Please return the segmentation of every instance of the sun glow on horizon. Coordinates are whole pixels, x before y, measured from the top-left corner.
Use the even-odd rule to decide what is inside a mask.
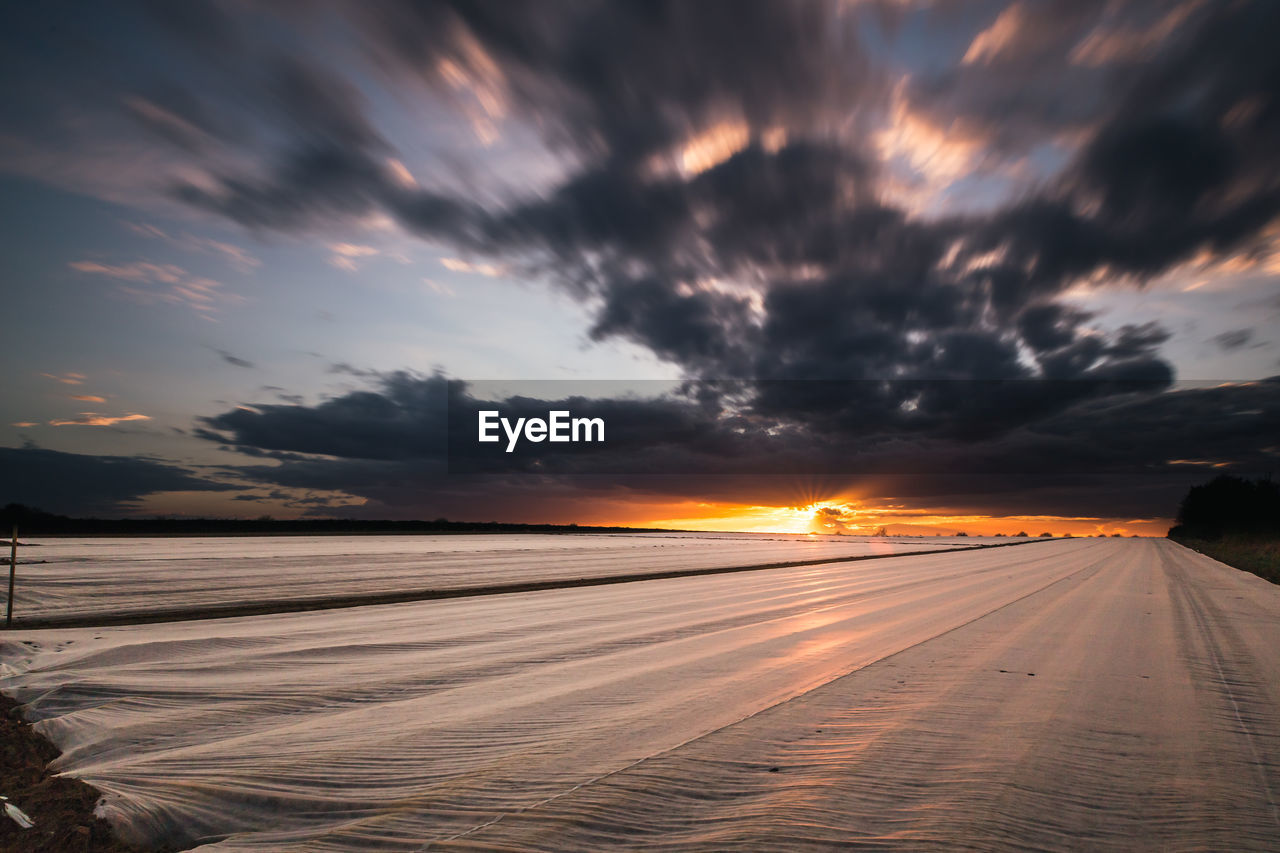
[[[1121,518],[975,514],[881,503],[873,499],[828,496],[790,505],[746,504],[690,500],[675,502],[618,501],[587,509],[574,503],[541,513],[504,513],[498,516],[450,517],[455,521],[585,525],[791,535],[819,534],[823,535],[874,536],[882,531],[888,536],[1014,536],[1021,532],[1035,538],[1046,532],[1056,536],[1090,537],[1104,535],[1165,537],[1172,518]],[[234,497],[245,492],[232,491],[218,492],[168,492],[152,494],[135,503],[132,514],[238,518],[256,517],[265,511],[276,518],[285,519],[307,515],[299,506],[258,495],[249,513],[244,502],[234,502]],[[324,517],[342,517],[365,501],[353,495],[334,491],[325,496],[330,500]],[[436,517],[424,513],[405,517]]]
[[[814,515],[811,507],[786,507],[752,506],[735,507],[704,505],[717,511],[734,510],[731,514],[713,514],[702,516],[662,519],[649,522],[647,526],[674,528],[689,530],[802,534],[814,532]]]
[[[1046,532],[1058,536],[1069,535],[1079,537],[1106,535],[1163,537],[1172,521],[1164,518],[1122,519],[1033,515],[994,516],[959,514],[926,514],[896,507],[884,508],[828,500],[801,506],[784,506],[700,504],[695,508],[706,510],[705,514],[654,519],[644,522],[645,526],[707,531],[801,534],[809,533],[872,536],[882,531],[887,535],[923,535],[1015,536],[1019,532],[1035,538]]]

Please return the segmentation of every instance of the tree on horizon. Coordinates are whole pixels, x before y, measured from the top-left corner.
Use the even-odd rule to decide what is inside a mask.
[[[1220,475],[1209,482],[1192,487],[1180,503],[1175,526],[1169,532],[1168,536],[1207,539],[1218,539],[1225,535],[1270,536],[1280,535],[1280,487],[1269,479],[1250,480],[1230,475]]]

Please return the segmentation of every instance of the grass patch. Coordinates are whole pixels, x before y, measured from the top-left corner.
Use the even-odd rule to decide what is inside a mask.
[[[1227,535],[1215,540],[1176,537],[1174,541],[1226,564],[1255,574],[1273,583],[1280,584],[1280,538],[1247,537]]]

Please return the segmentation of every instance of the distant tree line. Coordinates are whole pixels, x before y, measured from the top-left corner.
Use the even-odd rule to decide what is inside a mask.
[[[1269,479],[1250,480],[1228,475],[1222,475],[1207,483],[1192,487],[1180,503],[1175,526],[1167,533],[1170,538],[1185,539],[1218,540],[1225,536],[1242,536],[1266,538],[1280,538],[1280,487]]]

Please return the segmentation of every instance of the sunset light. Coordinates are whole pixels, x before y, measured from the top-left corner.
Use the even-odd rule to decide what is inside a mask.
[[[4,368],[0,435],[0,554],[7,558],[0,642],[0,851],[475,851],[1194,850],[1280,850],[1280,0],[13,0],[0,6],[0,241]]]

